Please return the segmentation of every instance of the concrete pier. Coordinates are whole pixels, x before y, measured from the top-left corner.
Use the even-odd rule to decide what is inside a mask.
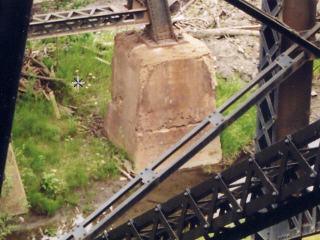
[[[105,131],[109,139],[118,146],[123,147],[134,162],[136,172],[146,167],[169,147],[174,144],[186,133],[215,109],[215,89],[217,85],[213,65],[213,61],[210,51],[204,43],[187,35],[184,36],[184,41],[170,46],[148,46],[136,32],[119,33],[115,39],[115,50],[113,60],[112,95],[112,101],[109,105],[105,123]],[[218,139],[210,144],[184,166],[188,168],[198,166],[219,163],[222,158],[220,142]]]

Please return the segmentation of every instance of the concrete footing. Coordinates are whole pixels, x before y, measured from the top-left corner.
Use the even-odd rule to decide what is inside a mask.
[[[28,212],[28,205],[26,196],[18,168],[13,150],[11,143],[9,147],[5,172],[5,180],[2,192],[2,196],[0,198],[0,214],[7,214],[11,216],[15,216],[24,214]]]
[[[134,32],[118,34],[115,39],[115,50],[113,60],[112,95],[112,100],[109,106],[105,122],[105,132],[112,142],[126,150],[129,156],[134,161],[136,172],[146,167],[172,145],[215,109],[215,91],[216,83],[212,57],[209,50],[204,43],[189,36],[184,36],[184,41],[170,46],[164,46],[150,47],[142,41],[138,33]],[[219,163],[221,159],[221,146],[218,138],[187,163],[184,167],[192,167]]]

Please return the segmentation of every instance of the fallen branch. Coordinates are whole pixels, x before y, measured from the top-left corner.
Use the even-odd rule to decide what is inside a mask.
[[[61,82],[65,81],[63,79],[48,77],[37,75],[30,74],[26,72],[22,71],[21,74],[22,77],[28,78],[32,78],[46,81],[54,81]]]
[[[31,61],[33,64],[34,65],[38,67],[43,71],[45,75],[50,76],[50,71],[45,64],[41,62],[33,57],[29,57]]]
[[[197,0],[190,0],[188,3],[183,6],[177,14],[177,16],[181,16],[193,3]]]
[[[186,32],[190,34],[194,37],[199,38],[213,37],[228,36],[237,36],[241,35],[250,36],[260,36],[260,32],[256,30],[235,29],[226,28],[217,28],[217,29],[197,30],[190,30]]]
[[[118,167],[119,171],[129,180],[132,180],[133,178],[130,174],[120,167]]]
[[[61,115],[56,101],[55,96],[52,90],[51,92],[50,90],[49,94],[49,98],[52,104],[56,118],[59,119],[61,119]]]
[[[97,57],[95,57],[95,59],[102,63],[107,64],[105,65],[110,65],[111,63],[101,58]]]

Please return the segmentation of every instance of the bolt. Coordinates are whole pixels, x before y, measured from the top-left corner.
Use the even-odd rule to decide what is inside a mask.
[[[284,144],[289,144],[289,142],[290,142],[288,138],[286,138],[284,142],[286,143]]]
[[[253,163],[253,158],[249,158],[248,161],[249,163]]]
[[[310,175],[310,178],[316,178],[317,174],[318,173],[314,171],[314,173],[313,171]]]
[[[157,207],[153,210],[156,212],[160,211],[159,210],[159,208]]]
[[[207,228],[205,229],[209,228],[209,225],[208,224],[204,224],[204,228]]]
[[[272,196],[277,196],[278,194],[278,192],[277,191],[273,191],[272,194]]]

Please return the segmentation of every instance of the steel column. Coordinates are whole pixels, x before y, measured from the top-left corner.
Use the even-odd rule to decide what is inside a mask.
[[[148,30],[150,35],[155,42],[157,42],[165,40],[175,39],[175,35],[173,29],[170,12],[168,2],[167,0],[146,0],[149,15],[150,21],[150,25],[148,25],[147,30]]]
[[[262,149],[280,139],[290,133],[309,124],[312,79],[313,77],[313,62],[306,62],[299,70],[289,77],[288,81],[284,83],[272,93],[258,105],[258,121],[257,150]],[[316,8],[317,0],[300,1],[298,0],[279,0],[275,1],[269,0],[263,0],[263,8],[268,11],[271,7],[277,5],[277,10],[273,12],[280,17],[287,25],[298,31],[302,32],[313,27],[316,20]],[[264,31],[262,31],[261,42],[262,49],[261,54],[261,69],[265,66],[272,55],[266,53],[265,49],[272,49],[276,55],[282,52],[290,46],[292,42],[286,38],[276,34],[277,41],[273,41],[275,34],[269,31],[267,26],[263,26]],[[292,237],[300,234],[291,230],[296,230],[301,231],[297,228],[291,229],[296,221],[293,220],[301,218],[302,214],[291,219],[287,220],[260,233],[263,239],[268,240],[282,239],[285,235],[287,240]],[[267,124],[264,120],[266,117],[272,120],[271,124]]]
[[[275,131],[276,138],[277,140],[292,132],[305,126],[309,123],[310,110],[311,92],[313,73],[313,62],[307,62],[303,67],[290,77],[287,82],[279,86],[277,114],[278,118],[276,122]],[[285,23],[298,31],[304,31],[313,27],[316,21],[316,10],[317,0],[310,0],[306,1],[296,0],[283,0],[282,18]],[[291,41],[284,37],[281,46],[282,50],[287,49],[292,43]]]
[[[263,99],[257,104],[257,127],[256,146],[257,152],[271,145],[275,140],[275,122],[277,115],[276,108],[277,104],[275,96],[278,94],[278,90],[276,89],[271,92]],[[261,29],[261,37],[260,42],[261,42],[259,71],[261,71],[268,67],[272,62],[280,53],[280,44],[282,37],[282,35],[272,29],[267,25],[263,25]],[[277,17],[280,12],[282,4],[282,0],[262,0],[262,10],[272,15]],[[275,75],[272,71],[271,75]],[[268,82],[268,79],[264,80]]]
[[[0,192],[2,187],[8,147],[11,132],[19,81],[24,54],[25,47],[32,4],[32,0],[2,0],[0,3],[0,60],[1,64],[0,67]]]

